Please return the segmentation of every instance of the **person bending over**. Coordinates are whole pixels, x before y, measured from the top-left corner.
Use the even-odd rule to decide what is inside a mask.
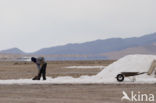
[[[37,65],[38,71],[38,75],[33,78],[33,80],[40,80],[41,76],[43,77],[43,80],[46,80],[46,71],[47,63],[45,61],[44,57],[40,57],[38,58],[32,57],[31,60],[33,62]]]

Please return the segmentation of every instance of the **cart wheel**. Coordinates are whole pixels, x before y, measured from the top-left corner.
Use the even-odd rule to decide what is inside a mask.
[[[122,74],[118,74],[116,78],[118,79],[116,80],[120,82],[124,81],[124,75]]]

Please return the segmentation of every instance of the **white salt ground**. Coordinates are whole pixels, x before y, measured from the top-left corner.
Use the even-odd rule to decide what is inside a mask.
[[[106,67],[104,66],[69,66],[64,68],[71,69],[96,69],[94,68],[100,69],[104,69]]]
[[[82,76],[79,78],[74,78],[66,76],[67,77],[62,77],[54,78],[48,77],[46,81],[34,81],[30,79],[26,79],[8,80],[0,80],[0,84],[36,84],[134,84],[132,83],[141,84],[146,84],[151,83],[149,84],[154,84],[156,83],[156,79],[154,75],[150,75],[150,76],[146,74],[141,75],[137,76],[135,76],[136,80],[134,81],[131,80],[133,79],[129,79],[134,77],[125,78],[124,82],[121,83],[117,82],[116,78],[115,78],[117,74],[121,73],[122,72],[147,72],[150,67],[153,60],[156,60],[156,56],[154,55],[129,55],[122,58],[110,65],[106,67],[101,72],[94,76]]]

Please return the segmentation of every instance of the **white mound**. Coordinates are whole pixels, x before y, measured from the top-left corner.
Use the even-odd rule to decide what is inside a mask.
[[[93,69],[97,68],[98,69],[102,69],[106,67],[104,66],[69,66],[64,68],[71,69]]]
[[[155,60],[156,60],[156,56],[154,55],[130,55],[126,56],[117,61],[110,65],[106,67],[105,68],[105,69],[95,76],[98,78],[100,78],[104,80],[107,78],[107,80],[110,79],[108,80],[113,81],[115,80],[114,76],[115,77],[122,72],[148,72],[149,69],[154,59]],[[153,75],[151,76],[147,76],[149,75],[146,74],[137,76],[136,77],[144,79],[151,78],[152,78],[156,79]]]
[[[94,76],[82,76],[79,78],[66,77],[62,77],[54,78],[48,77],[46,81],[34,81],[30,79],[26,79],[12,80],[0,80],[0,84],[70,84],[68,83],[75,84],[88,84],[101,83],[106,84],[111,83],[118,83],[115,77],[116,77],[116,75],[121,73],[122,72],[147,72],[149,69],[154,59],[155,60],[156,60],[156,56],[154,55],[129,55],[124,57],[110,65],[104,68],[101,72]],[[123,83],[156,83],[156,79],[153,74],[150,76],[146,74],[141,75],[137,76],[136,75],[136,80],[137,81],[133,82],[129,79],[127,77]]]

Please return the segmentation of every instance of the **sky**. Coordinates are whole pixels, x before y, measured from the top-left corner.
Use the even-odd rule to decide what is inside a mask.
[[[100,39],[104,39],[116,37],[120,37],[124,38],[129,37],[140,36],[151,33],[156,32],[156,0],[0,0],[0,50],[16,47],[26,52],[33,52],[42,48],[50,47],[59,45],[63,45],[69,43],[80,43],[93,40]]]

